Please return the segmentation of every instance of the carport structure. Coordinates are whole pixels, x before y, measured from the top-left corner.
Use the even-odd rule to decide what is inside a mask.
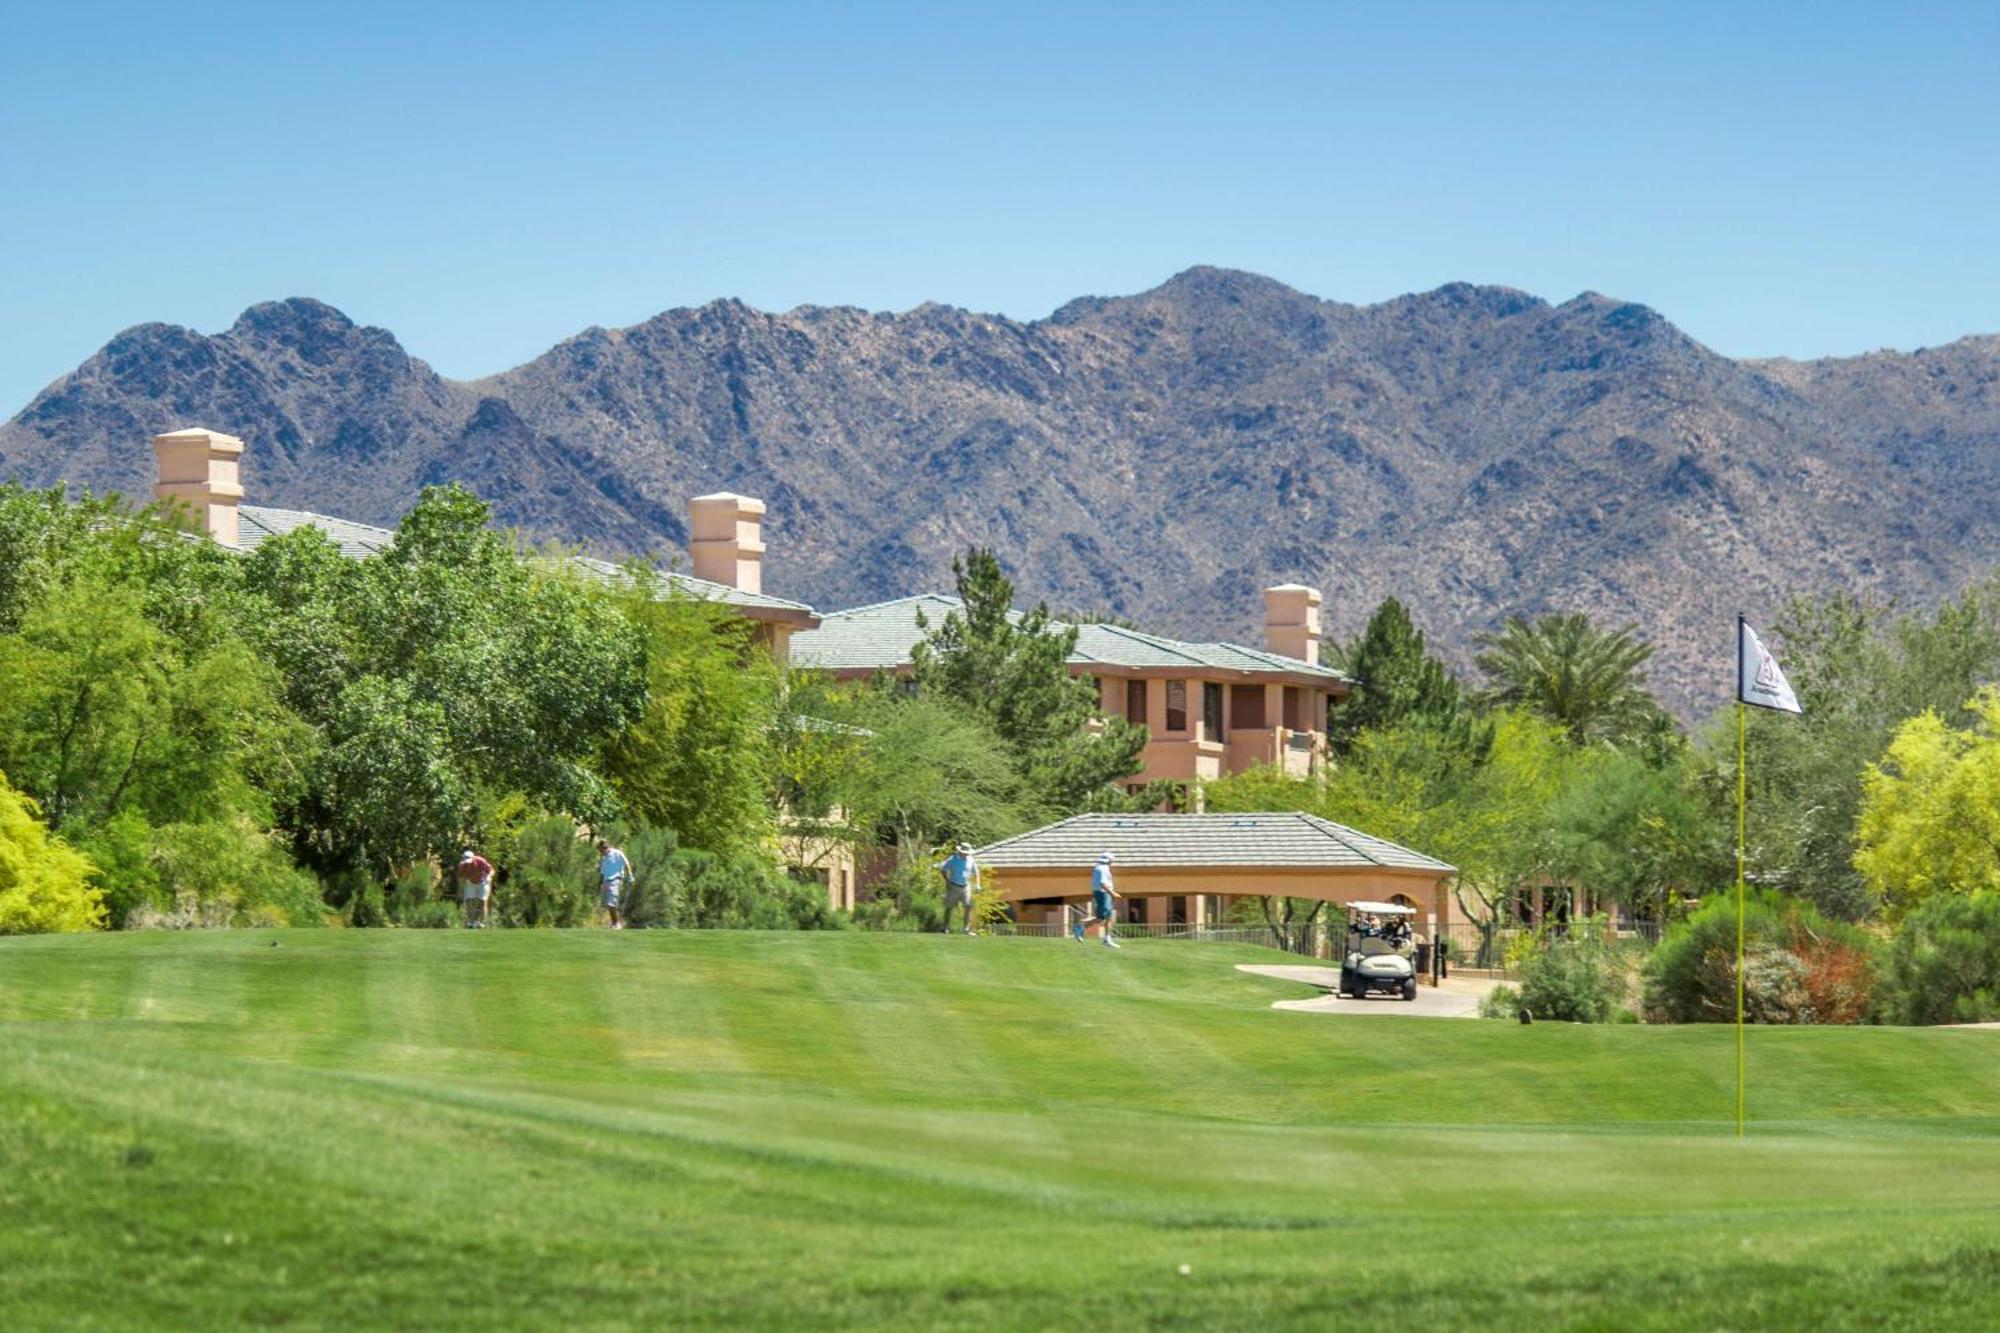
[[[1277,813],[1080,815],[980,848],[975,856],[1023,921],[1060,919],[1064,906],[1088,899],[1091,868],[1103,852],[1113,854],[1116,888],[1132,905],[1145,904],[1142,915],[1127,911],[1126,919],[1167,924],[1201,924],[1218,919],[1224,900],[1249,896],[1288,897],[1343,903],[1372,900],[1403,901],[1429,917],[1432,932],[1449,924],[1451,904],[1446,882],[1457,870],[1447,863],[1337,823],[1298,811]]]

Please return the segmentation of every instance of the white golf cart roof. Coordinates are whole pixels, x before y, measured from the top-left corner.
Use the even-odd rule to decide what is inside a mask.
[[[1381,902],[1357,901],[1345,905],[1347,911],[1379,915],[1400,916],[1416,916],[1416,909],[1404,905]]]

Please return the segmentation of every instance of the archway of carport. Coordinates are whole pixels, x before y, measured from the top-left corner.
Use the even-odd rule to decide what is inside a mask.
[[[1426,934],[1448,927],[1452,910],[1447,880],[1431,870],[1404,870],[1379,866],[1333,867],[1212,867],[1123,863],[1113,865],[1117,891],[1127,899],[1231,899],[1260,896],[1301,898],[1339,904],[1386,900],[1398,895],[1411,899],[1428,918]],[[1073,866],[1014,866],[993,870],[1002,898],[1017,905],[1017,915],[1033,910],[1019,905],[1037,901],[1062,900],[1043,909],[1042,920],[1059,919],[1064,908],[1079,906],[1089,899],[1090,868]]]

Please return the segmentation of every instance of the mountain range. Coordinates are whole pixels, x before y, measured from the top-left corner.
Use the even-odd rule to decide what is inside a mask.
[[[1368,306],[1321,300],[1251,273],[1196,267],[1138,296],[1081,298],[1032,323],[931,304],[900,314],[815,306],[768,314],[728,299],[620,329],[589,328],[528,363],[483,380],[451,381],[405,351],[394,336],[307,298],[259,304],[214,336],[162,323],[128,328],[0,428],[0,478],[148,493],[151,433],[199,424],[242,436],[249,501],[392,524],[424,484],[461,479],[491,501],[503,522],[610,554],[681,555],[688,496],[728,488],[767,500],[766,590],[833,608],[949,586],[951,558],[972,544],[995,546],[1025,593],[1063,610],[1107,613],[1174,636],[1261,642],[1259,587],[1293,579],[1324,588],[1330,633],[1351,636],[1385,595],[1401,596],[1445,654],[1465,666],[1476,634],[1510,614],[1582,609],[1611,624],[1634,623],[1657,647],[1653,685],[1685,717],[1704,715],[1730,698],[1734,614],[1767,620],[1790,594],[1844,590],[1905,605],[1938,599],[1989,569],[2000,550],[2000,337],[1971,337],[1940,348],[1813,361],[1733,360],[1702,346],[1649,307],[1588,293],[1557,305],[1506,287],[1457,284]]]

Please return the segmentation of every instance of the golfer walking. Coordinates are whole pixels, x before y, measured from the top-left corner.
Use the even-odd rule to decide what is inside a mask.
[[[465,849],[455,870],[459,885],[462,911],[468,929],[484,928],[487,924],[493,868],[489,862],[470,849]]]
[[[600,857],[600,904],[608,915],[610,929],[622,930],[621,907],[622,892],[629,884],[632,869],[624,852],[610,844],[607,839],[599,838],[595,844]]]
[[[1088,930],[1094,927],[1100,931],[1101,941],[1106,947],[1122,948],[1112,937],[1112,924],[1115,913],[1114,900],[1121,896],[1115,889],[1112,872],[1112,854],[1107,852],[1100,855],[1092,873],[1092,904],[1089,921],[1078,920],[1073,927],[1073,937],[1079,942],[1083,941]]]
[[[935,866],[945,881],[943,924],[944,933],[950,933],[950,920],[954,904],[962,908],[962,933],[969,936],[975,933],[971,925],[974,898],[980,886],[980,871],[969,844],[960,841],[952,855]]]

